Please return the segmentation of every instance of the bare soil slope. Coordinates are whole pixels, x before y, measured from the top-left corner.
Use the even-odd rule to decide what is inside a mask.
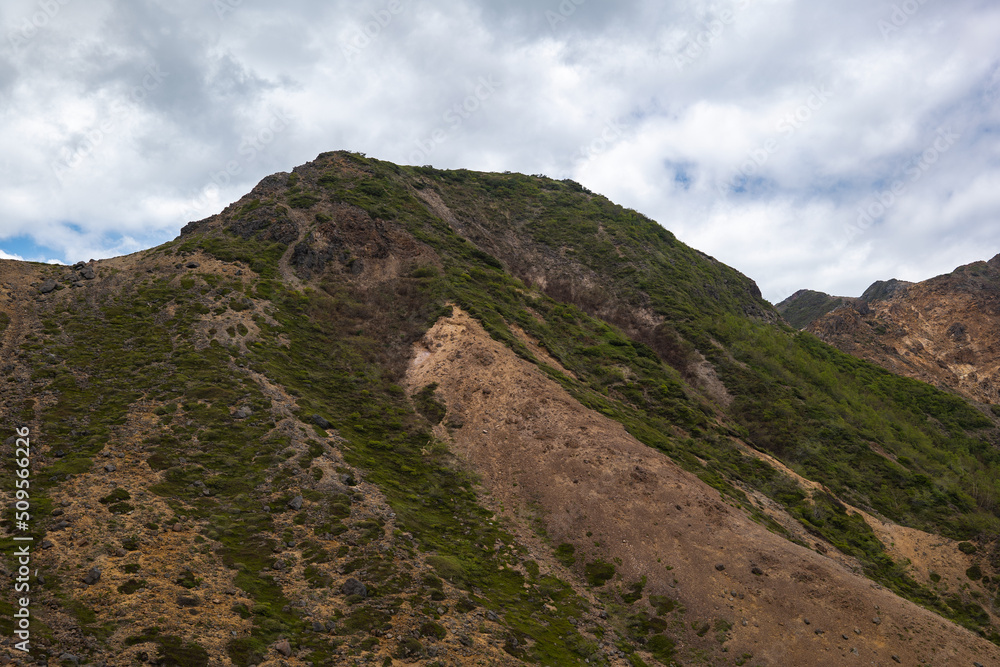
[[[418,345],[407,379],[413,390],[435,382],[450,411],[446,422],[465,424],[442,435],[450,438],[454,452],[481,476],[496,505],[514,522],[524,525],[536,514],[552,542],[574,544],[577,570],[599,558],[616,564],[617,575],[606,587],[627,586],[646,577],[646,595],[666,595],[682,603],[667,634],[678,639],[679,660],[714,655],[727,661],[751,654],[750,665],[1000,664],[1000,648],[887,591],[830,558],[791,543],[765,529],[725,502],[720,494],[658,452],[633,439],[618,423],[583,407],[553,380],[494,340],[471,317],[456,309],[452,317],[440,320]]]

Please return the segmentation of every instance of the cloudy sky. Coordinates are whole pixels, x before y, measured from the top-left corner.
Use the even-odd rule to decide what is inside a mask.
[[[919,280],[1000,253],[1000,4],[992,0],[812,0],[613,0],[385,0],[265,2],[261,0],[4,0],[0,8],[0,257],[70,261],[129,253],[173,239],[185,222],[218,212],[269,173],[287,171],[327,150],[348,149],[398,163],[567,177],[659,221],[681,239],[750,275],[773,302],[802,287],[855,296],[876,278]]]

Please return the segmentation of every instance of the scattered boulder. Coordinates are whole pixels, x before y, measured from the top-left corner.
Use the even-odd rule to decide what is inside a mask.
[[[185,265],[186,267],[187,268],[192,269],[199,268],[200,264],[197,262],[189,262]]]
[[[237,419],[243,419],[247,418],[253,414],[251,407],[243,406],[235,411],[234,416]]]
[[[287,639],[285,639],[278,642],[274,645],[274,649],[286,657],[290,657],[292,653],[292,649],[290,643]]]
[[[52,279],[47,279],[42,282],[38,289],[41,294],[46,294],[50,293],[56,289],[57,285],[56,281]]]
[[[98,582],[101,578],[101,572],[100,567],[94,566],[83,579],[83,582],[88,585],[92,585]]]
[[[73,654],[67,652],[60,655],[59,658],[60,662],[70,662],[74,664],[80,664],[80,658]]]
[[[357,595],[363,598],[367,596],[367,588],[362,582],[357,579],[352,577],[345,581],[342,587],[342,591],[346,596]]]
[[[117,467],[113,464],[108,464],[104,466],[105,471],[110,472],[115,472]]]
[[[95,272],[93,268],[89,266],[83,266],[79,271],[79,276],[85,280],[93,280],[96,276]]]
[[[198,597],[192,596],[179,595],[176,600],[178,605],[182,607],[194,607],[200,605],[200,601]]]
[[[325,430],[332,428],[333,424],[322,416],[318,414],[314,414],[311,418],[314,423],[321,428]]]
[[[288,503],[288,507],[293,510],[300,510],[303,505],[303,495],[298,495],[291,499]]]
[[[725,570],[725,565],[721,563],[719,563],[715,565],[715,569],[720,572]]]

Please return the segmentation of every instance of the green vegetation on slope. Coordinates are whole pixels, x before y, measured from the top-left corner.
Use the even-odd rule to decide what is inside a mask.
[[[563,582],[536,574],[522,550],[476,502],[474,481],[459,470],[430,430],[445,415],[431,385],[416,393],[414,410],[399,384],[413,345],[453,302],[478,318],[489,333],[526,359],[537,361],[508,327],[516,323],[576,378],[541,364],[543,370],[586,406],[619,421],[639,440],[669,455],[777,532],[783,530],[747,503],[741,484],[760,491],[786,508],[810,532],[860,560],[868,575],[899,593],[996,640],[980,603],[966,597],[939,598],[891,560],[867,524],[845,513],[843,502],[949,537],[985,542],[997,537],[1000,469],[995,422],[958,398],[862,362],[780,324],[747,277],[686,246],[648,218],[594,195],[572,182],[517,175],[400,167],[351,154],[328,154],[287,180],[285,194],[232,208],[230,223],[266,213],[287,222],[281,200],[302,211],[333,203],[353,206],[433,249],[439,264],[423,259],[381,282],[350,280],[365,243],[342,242],[339,259],[301,292],[281,283],[278,261],[287,246],[213,229],[197,230],[156,251],[169,256],[200,250],[224,261],[240,261],[260,276],[244,284],[190,272],[167,278],[134,277],[133,288],[98,301],[80,298],[42,318],[45,336],[25,346],[37,379],[56,392],[56,404],[36,411],[49,443],[66,454],[48,468],[36,502],[47,511],[45,490],[86,469],[138,400],[155,402],[165,430],[147,441],[150,466],[164,474],[154,491],[169,501],[175,516],[203,521],[223,563],[237,571],[235,582],[256,604],[239,612],[254,623],[252,634],[229,643],[229,655],[238,665],[259,660],[269,643],[285,636],[310,649],[312,661],[330,660],[337,642],[309,632],[269,573],[274,544],[264,539],[295,489],[291,480],[324,451],[319,445],[294,458],[269,416],[270,401],[242,370],[248,366],[295,395],[303,422],[319,414],[345,439],[341,453],[389,500],[400,530],[410,533],[440,576],[467,591],[467,602],[501,613],[510,633],[504,646],[511,655],[548,664],[578,664],[596,652],[574,626],[587,605]],[[398,545],[384,555],[350,551],[345,570],[374,572],[380,582],[372,601],[359,601],[339,625],[344,633],[379,631],[401,602],[393,596],[410,583],[397,561],[414,552]],[[246,310],[255,298],[269,315],[254,317],[261,334],[244,358],[233,345],[196,349],[193,325],[208,313]],[[740,449],[739,439],[771,454],[833,492],[809,498],[788,478]],[[638,616],[626,636],[643,639],[661,662],[673,659],[675,645],[664,624]],[[323,517],[303,512],[295,520],[317,532],[345,532],[351,496],[328,499]],[[732,399],[724,405],[699,391],[696,370],[704,358],[710,361]],[[600,587],[615,572],[611,564],[578,562],[572,551],[559,546],[558,558]],[[331,583],[320,566],[327,554],[311,547],[304,575],[315,589]],[[156,637],[163,652],[200,650],[149,627],[136,637]],[[421,195],[438,197],[457,216],[451,223],[432,213]],[[80,624],[99,637],[114,632],[81,608]],[[125,511],[136,499],[108,493],[106,507]],[[239,405],[253,408],[253,417],[236,422],[229,411]],[[363,539],[374,539],[383,527],[377,521],[359,528]],[[417,646],[399,644],[400,657],[414,656]],[[317,212],[317,225],[332,220]]]
[[[339,182],[343,191],[380,193],[376,203],[354,193],[352,202],[376,214],[389,208],[389,216],[444,255],[450,297],[481,320],[491,334],[525,356],[529,355],[505,327],[515,321],[583,382],[578,384],[552,372],[582,402],[622,421],[640,439],[667,452],[691,469],[693,455],[709,462],[697,474],[737,498],[730,481],[743,480],[782,503],[807,526],[862,559],[871,576],[909,597],[979,630],[978,620],[947,610],[889,560],[873,535],[846,519],[843,509],[797,498],[777,476],[735,451],[725,436],[738,435],[754,446],[772,453],[804,475],[825,484],[846,501],[902,523],[959,539],[993,540],[999,533],[1000,472],[995,423],[961,399],[842,354],[811,337],[769,322],[768,310],[745,277],[678,243],[655,223],[567,183],[523,176],[399,167],[357,157],[371,177]],[[685,388],[694,348],[712,362],[734,400],[722,419],[731,426],[714,426],[712,410]],[[455,224],[482,247],[470,251],[451,226],[428,214],[413,193],[432,187],[459,218]],[[519,253],[533,259],[559,257],[546,284],[547,299],[530,287],[530,270],[517,264]],[[645,307],[664,319],[661,324],[643,331],[626,311]],[[840,516],[819,526],[805,517],[810,512]],[[680,426],[693,437],[671,438],[665,424]],[[597,276],[597,281],[573,281],[574,274]],[[648,341],[657,355],[644,355],[641,341]],[[680,375],[656,357],[672,362]],[[517,241],[504,246],[512,231]]]

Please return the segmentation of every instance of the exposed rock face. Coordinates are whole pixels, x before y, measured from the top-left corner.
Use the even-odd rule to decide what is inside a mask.
[[[992,259],[960,267],[951,273],[914,284],[892,281],[875,283],[862,297],[868,308],[840,308],[821,317],[810,324],[808,330],[844,351],[878,364],[892,371],[952,389],[973,400],[994,404],[1000,403],[1000,254]]]

